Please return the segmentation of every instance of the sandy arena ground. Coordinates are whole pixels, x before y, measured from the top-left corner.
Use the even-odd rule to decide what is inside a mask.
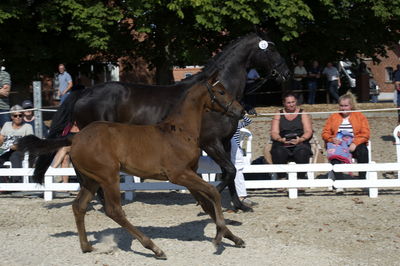
[[[400,203],[399,199],[400,189],[392,189],[380,190],[378,199],[371,199],[360,189],[351,190],[341,194],[322,189],[313,189],[299,195],[298,199],[289,199],[285,193],[274,190],[261,190],[249,191],[250,198],[259,203],[252,213],[224,213],[229,229],[246,241],[246,248],[235,248],[230,241],[224,240],[222,246],[216,251],[211,242],[215,234],[215,227],[208,216],[204,215],[189,194],[170,192],[137,192],[134,202],[123,202],[123,207],[129,220],[152,239],[169,256],[167,261],[156,260],[151,252],[142,246],[102,212],[101,204],[94,200],[86,217],[86,223],[89,239],[97,251],[85,254],[81,253],[71,206],[73,196],[66,198],[57,198],[49,203],[40,198],[18,197],[7,194],[0,195],[0,265],[400,265]],[[396,124],[396,116],[383,114],[369,119],[372,128],[373,160],[380,162],[392,162],[396,161],[395,148],[390,137]],[[257,117],[249,128],[253,133],[254,158],[259,156],[267,140],[270,124],[265,117]],[[314,128],[318,137],[325,119],[314,119]],[[223,206],[228,208],[228,195],[223,192]],[[392,173],[383,173],[384,179],[397,177]],[[259,112],[268,112],[266,108]]]

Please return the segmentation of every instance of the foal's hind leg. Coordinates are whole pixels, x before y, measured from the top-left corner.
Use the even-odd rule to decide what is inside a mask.
[[[231,240],[238,246],[244,246],[244,241],[240,238],[236,236],[227,228],[222,212],[221,201],[221,197],[219,193],[216,188],[198,177],[193,171],[186,171],[185,173],[170,180],[173,183],[187,187],[193,195],[200,203],[204,211],[209,214],[216,224],[217,228],[217,234],[214,240],[214,244],[216,245],[220,244],[223,236]]]
[[[151,239],[144,234],[129,222],[126,218],[121,206],[120,190],[119,186],[119,182],[115,182],[115,183],[102,186],[104,192],[105,202],[105,211],[107,215],[121,226],[128,230],[135,238],[139,240],[144,247],[151,250],[155,253],[156,258],[161,259],[166,259],[166,255],[159,247],[155,245]]]
[[[90,180],[86,180],[85,186],[81,186],[81,189],[78,194],[72,205],[72,207],[78,232],[82,252],[90,252],[94,250],[88,241],[84,220],[87,209],[88,204],[92,199],[96,191],[99,186],[95,181]]]

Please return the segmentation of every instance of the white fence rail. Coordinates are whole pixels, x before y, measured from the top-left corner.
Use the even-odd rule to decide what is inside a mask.
[[[400,171],[400,163],[380,163],[358,164],[344,164],[332,165],[327,163],[319,164],[305,164],[303,165],[290,163],[292,164],[262,165],[249,165],[244,168],[244,173],[288,173],[288,180],[262,180],[246,181],[246,187],[251,189],[282,188],[288,188],[289,198],[297,198],[298,188],[369,188],[369,197],[378,197],[378,188],[400,188],[400,179],[378,179],[378,172],[383,171]],[[44,200],[52,200],[54,191],[75,191],[79,190],[79,183],[53,183],[53,176],[59,176],[64,175],[75,176],[74,168],[50,168],[46,173],[44,184],[28,183],[28,178],[24,178],[25,183],[0,183],[0,191],[40,191],[44,192]],[[146,182],[140,183],[138,178],[129,176],[125,176],[124,183],[121,183],[121,190],[125,192],[126,199],[132,200],[134,190],[183,190],[186,188],[167,182]],[[367,171],[367,179],[338,180],[334,181],[330,179],[297,179],[297,172],[322,172],[326,173],[332,170],[336,172],[348,172]],[[34,169],[30,168],[13,168],[9,169],[0,169],[0,176],[23,176],[27,177],[32,175]],[[197,173],[221,173],[219,167],[215,164],[201,164]],[[206,180],[216,184],[214,180]]]

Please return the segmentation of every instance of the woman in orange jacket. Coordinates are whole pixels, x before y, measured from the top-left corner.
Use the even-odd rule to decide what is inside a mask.
[[[340,113],[332,114],[327,120],[322,132],[322,137],[326,144],[329,143],[340,145],[341,141],[338,134],[343,131],[347,131],[353,135],[352,143],[349,146],[349,150],[354,158],[357,159],[358,163],[367,163],[369,162],[367,145],[370,137],[370,131],[367,118],[361,112],[345,112],[348,111],[356,110],[356,101],[354,95],[350,93],[341,96],[338,101]],[[332,159],[331,164],[344,163],[340,159]],[[364,171],[359,173],[360,178],[365,178],[366,174]],[[334,176],[338,179],[342,176],[337,174]]]

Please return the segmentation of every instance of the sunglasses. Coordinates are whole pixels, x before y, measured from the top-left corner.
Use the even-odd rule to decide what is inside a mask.
[[[17,115],[12,115],[12,117],[17,118],[15,117],[20,117],[20,118],[24,116],[21,114]]]

